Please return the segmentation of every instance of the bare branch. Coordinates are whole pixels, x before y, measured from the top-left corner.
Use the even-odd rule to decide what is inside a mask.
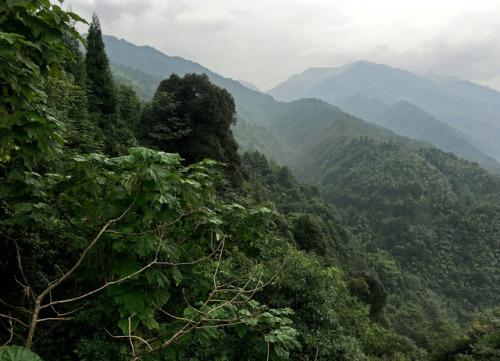
[[[206,256],[195,261],[189,262],[170,263],[170,262],[159,261],[156,263],[160,265],[173,266],[177,266],[192,265],[203,262],[204,261],[210,258],[221,250],[222,242],[221,242],[216,250]]]
[[[91,295],[99,292],[111,285],[119,283],[131,278],[145,271],[145,270],[158,263],[156,258],[154,260],[142,268],[136,271],[129,275],[114,281],[107,282],[102,286],[87,293],[70,299],[61,300],[57,301],[52,301],[42,306],[41,305],[41,309],[54,306],[54,305],[73,302],[87,297]]]
[[[24,270],[22,264],[22,259],[18,243],[17,243],[16,239],[12,238],[7,235],[5,235],[5,237],[12,241],[15,246],[16,250],[16,256],[19,270],[23,279],[26,285],[22,285],[17,279],[15,279],[17,283],[19,283],[23,288],[23,292],[28,296],[26,297],[32,298],[34,301],[36,296],[34,292],[34,291],[30,285],[24,272]]]
[[[160,308],[155,305],[155,308],[159,311],[172,318],[177,320],[184,321],[190,323],[194,323],[194,321],[193,320],[182,317],[179,317],[171,314],[164,310]]]
[[[178,246],[182,245],[185,241],[191,237],[192,235],[197,229],[201,223],[200,221],[197,221],[195,226],[193,230],[181,241],[177,243]],[[213,250],[213,247],[212,248]]]
[[[86,304],[85,304],[78,308],[71,311],[65,312],[66,313],[61,313],[58,311],[53,307],[53,304],[50,304],[50,306],[54,313],[56,313],[58,317],[64,317],[79,311],[85,307],[88,305]]]
[[[74,228],[83,234],[87,236],[92,236],[91,232],[75,224],[71,219],[62,209],[62,207],[60,203],[56,197],[52,197],[52,198],[55,203],[60,215]]]
[[[15,321],[26,327],[30,327],[27,324],[18,319],[17,318],[2,314],[0,314],[0,318],[1,317],[5,318],[9,320],[9,322],[14,321]]]
[[[181,214],[178,218],[171,222],[165,225],[160,227],[156,227],[150,230],[141,232],[134,233],[132,232],[125,232],[110,230],[105,230],[105,233],[112,234],[122,235],[127,236],[140,236],[152,233],[156,233],[160,230],[169,230],[168,226],[169,227],[178,222],[183,218],[192,214],[197,210],[193,210],[193,211],[186,213]],[[175,230],[182,229],[184,228],[173,228],[170,230]]]
[[[109,336],[113,338],[119,339],[124,338],[131,338],[139,341],[143,343],[148,346],[148,348],[152,350],[153,349],[150,345],[148,341],[138,336],[132,335],[127,335],[119,336],[111,334],[105,327],[104,329]],[[154,338],[153,340],[155,340]]]
[[[217,289],[217,284],[216,279],[217,275],[220,265],[224,248],[224,238],[225,240],[224,236],[221,242],[223,244],[219,253],[219,257],[215,271],[213,275],[213,279],[214,289]]]
[[[46,321],[63,321],[76,319],[73,317],[52,317],[50,318],[39,318],[37,321],[38,323]]]
[[[131,329],[131,318],[136,314],[132,314],[128,319],[128,329],[129,331],[128,336],[129,340],[132,350],[132,355],[135,355],[135,350],[134,345],[132,340]]]
[[[32,317],[30,322],[28,335],[25,346],[28,350],[32,348],[35,329],[37,324],[40,311],[44,308],[60,303],[71,302],[67,300],[51,302],[48,304],[42,306],[43,299],[62,283],[68,279],[80,266],[90,251],[100,239],[104,233],[112,224],[117,222],[124,218],[128,212],[132,209],[137,200],[139,193],[137,193],[134,199],[126,210],[118,217],[107,222],[88,246],[87,246],[71,269],[64,274],[59,278],[49,283],[47,288],[36,298]],[[85,297],[96,292],[89,292]],[[77,297],[72,300],[76,300],[84,297]]]
[[[81,255],[78,260],[73,267],[60,278],[58,280],[51,282],[49,288],[44,291],[40,296],[45,295],[53,289],[63,282],[73,274],[79,267],[85,258],[88,253],[98,241],[106,231],[108,227],[124,218],[125,216],[131,209],[135,203],[140,193],[137,193],[133,201],[127,209],[117,218],[111,220],[107,222],[105,226],[102,228],[94,239],[87,247]]]
[[[0,346],[0,351],[5,347],[12,341],[14,334],[14,330],[12,322],[12,319],[9,319],[9,323],[10,327],[9,330],[10,336],[6,343],[1,347]]]

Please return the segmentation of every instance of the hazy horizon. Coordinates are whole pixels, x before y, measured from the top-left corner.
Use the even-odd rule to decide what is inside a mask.
[[[93,12],[98,13],[104,34],[122,38],[137,45],[148,45],[170,56],[179,56],[198,63],[223,76],[251,83],[266,91],[311,67],[337,67],[360,60],[383,64],[421,74],[430,72],[443,76],[457,77],[500,90],[500,69],[496,66],[500,53],[496,37],[500,24],[500,2],[484,0],[471,2],[446,0],[438,3],[425,0],[412,4],[391,0],[382,0],[375,3],[367,0],[307,1],[299,0],[255,1],[251,3],[220,0],[206,1],[163,0],[80,0],[70,3],[73,11],[90,21]],[[87,26],[79,26],[79,31],[86,32]]]

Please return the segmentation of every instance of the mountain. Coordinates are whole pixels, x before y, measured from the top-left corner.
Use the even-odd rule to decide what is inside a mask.
[[[395,133],[415,139],[423,140],[431,143],[438,148],[455,154],[461,157],[478,163],[489,170],[496,173],[500,173],[500,164],[492,157],[485,154],[485,152],[481,151],[482,145],[477,143],[477,140],[463,133],[457,129],[438,119],[431,114],[406,101],[400,101],[391,106],[374,99],[368,99],[361,95],[357,95],[344,99],[338,103],[339,107],[350,113],[394,131]]]
[[[332,104],[340,106],[349,98],[362,96],[367,99],[378,101],[390,106],[400,101],[406,101],[418,107],[450,125],[472,138],[472,145],[498,161],[500,160],[500,146],[498,142],[500,135],[500,93],[488,88],[471,83],[454,79],[442,79],[438,81],[435,77],[431,80],[418,76],[407,71],[364,61],[360,61],[343,67],[328,69],[308,69],[301,74],[290,77],[286,82],[281,84],[268,92],[278,100],[287,101],[302,98],[313,97],[324,100]]]
[[[448,299],[448,305],[457,312],[456,317],[463,318],[465,310],[471,311],[478,305],[485,306],[499,301],[498,262],[494,260],[498,251],[498,235],[500,224],[498,204],[500,197],[500,179],[490,174],[480,167],[459,159],[451,154],[430,148],[417,150],[405,147],[399,143],[377,141],[369,138],[352,140],[335,149],[331,147],[331,137],[327,133],[323,138],[311,141],[292,164],[297,165],[314,162],[312,169],[301,174],[302,178],[319,186],[325,200],[333,203],[341,211],[353,233],[369,244],[373,243],[393,255],[402,269],[425,280],[427,286],[439,295]],[[384,285],[393,292],[398,292],[398,283],[384,278]]]
[[[286,104],[274,118],[268,128],[279,134],[291,151],[287,158],[288,162],[296,155],[303,152],[303,147],[309,143],[328,134],[327,138],[332,146],[342,146],[346,141],[363,137],[368,137],[381,140],[390,140],[400,142],[409,146],[418,148],[431,146],[430,144],[398,135],[388,129],[366,121],[346,113],[341,109],[318,99],[300,99]],[[307,164],[314,164],[313,158]]]
[[[151,90],[151,97],[160,81],[175,73],[181,77],[188,73],[206,74],[213,83],[228,90],[234,97],[239,99],[239,104],[238,114],[244,118],[251,117],[254,123],[263,124],[268,123],[270,108],[276,107],[276,102],[271,96],[250,89],[239,82],[222,76],[213,72],[197,63],[178,57],[168,56],[149,46],[137,46],[122,39],[104,35],[103,40],[113,69],[124,76],[135,80],[139,76],[148,76],[147,83]]]

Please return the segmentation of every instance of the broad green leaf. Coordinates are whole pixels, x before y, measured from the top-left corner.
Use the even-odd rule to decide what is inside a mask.
[[[144,311],[145,304],[145,300],[143,295],[141,290],[141,292],[129,293],[125,294],[115,297],[116,302],[124,305],[125,309],[131,313],[129,314],[135,314],[140,313]]]
[[[205,329],[208,334],[211,338],[218,339],[220,336],[220,332],[215,328],[207,328]]]
[[[177,286],[182,282],[183,278],[182,274],[178,269],[177,267],[174,267],[172,273],[173,273],[173,277],[175,281]]]
[[[191,320],[195,317],[196,313],[196,311],[191,308],[187,307],[189,308],[185,308],[183,312],[183,317]]]
[[[128,259],[123,261],[114,267],[113,270],[117,275],[119,278],[123,278],[128,276],[136,272],[141,269],[141,265],[140,264],[137,260],[133,259]],[[131,279],[136,279],[140,276],[138,275],[134,275],[136,276],[131,277]]]
[[[153,292],[146,294],[146,300],[150,306],[162,307],[167,303],[170,298],[170,293],[167,291],[158,289]]]
[[[277,356],[283,358],[287,359],[289,356],[289,352],[284,349],[283,347],[279,346],[275,346],[274,351],[276,352]]]
[[[107,287],[107,292],[108,296],[114,296],[124,294],[128,289],[128,287],[126,285],[122,284],[113,284]]]
[[[142,322],[150,329],[157,329],[159,328],[159,324],[158,323],[153,317],[150,317],[146,319]]]
[[[160,269],[156,268],[154,268],[146,270],[145,274],[147,279],[149,283],[153,285],[157,285],[158,287],[163,288],[169,285],[170,283],[169,279],[168,278],[164,272]]]
[[[132,334],[137,328],[139,324],[139,319],[136,317],[132,317],[130,320],[130,326],[129,323],[129,319],[127,318],[123,318],[118,322],[118,326],[122,331],[124,335],[128,335],[130,331]]]
[[[40,357],[31,351],[21,346],[14,345],[12,346],[8,346],[0,350],[0,361],[43,361]]]

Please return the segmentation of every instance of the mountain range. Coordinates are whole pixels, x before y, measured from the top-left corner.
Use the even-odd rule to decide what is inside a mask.
[[[498,141],[500,134],[500,94],[492,89],[465,81],[434,76],[425,78],[400,69],[363,61],[336,68],[311,68],[298,75],[291,76],[288,80],[269,91],[276,100],[289,101],[301,98],[317,98],[338,106],[350,113],[385,126],[394,131],[415,138],[425,140],[444,150],[453,152],[465,158],[477,161],[484,165],[495,165],[489,157],[493,157],[497,163],[500,159],[500,145]],[[389,115],[384,113],[399,102],[404,102],[391,110]],[[454,128],[444,127],[443,122]],[[413,125],[408,127],[411,118]],[[393,119],[384,119],[386,115]],[[394,116],[400,120],[395,121]],[[434,135],[429,137],[426,133]]]
[[[497,141],[500,130],[500,92],[465,81],[435,76],[424,78],[403,70],[363,61],[336,68],[311,68],[298,75],[293,76],[265,94],[249,83],[226,78],[194,62],[178,57],[168,56],[149,46],[138,46],[111,36],[103,36],[115,78],[119,81],[133,84],[142,99],[147,100],[151,98],[161,80],[174,73],[182,76],[187,73],[207,74],[213,83],[228,90],[234,97],[238,114],[238,122],[234,130],[242,150],[256,149],[285,164],[291,162],[294,154],[300,153],[300,149],[292,147],[283,135],[286,130],[282,121],[274,124],[277,119],[283,118],[283,111],[290,119],[296,116],[287,110],[289,101],[301,99],[320,99],[341,109],[322,107],[323,119],[327,108],[331,119],[335,118],[334,114],[340,110],[379,125],[397,134],[422,141],[439,148],[480,164],[492,172],[499,173],[500,146]]]

